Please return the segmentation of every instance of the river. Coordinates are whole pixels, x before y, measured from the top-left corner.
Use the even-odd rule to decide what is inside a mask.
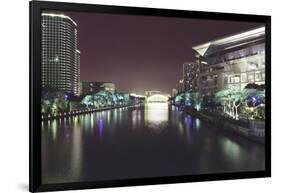
[[[191,116],[166,103],[148,103],[142,106],[134,107],[128,107],[97,112],[46,121],[42,121],[42,184],[53,183],[61,183],[121,179],[198,174],[264,170],[265,164],[265,151],[264,146],[235,135],[223,132],[221,128],[216,128],[212,125],[197,118]]]

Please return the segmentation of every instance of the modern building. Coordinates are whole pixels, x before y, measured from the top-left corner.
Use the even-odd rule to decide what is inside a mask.
[[[182,92],[184,92],[184,83],[182,78],[181,81],[180,79],[177,85],[176,83],[177,90],[179,93]]]
[[[197,63],[193,62],[187,62],[183,64],[183,90],[188,92],[192,92],[197,91],[197,78],[199,74],[199,65]]]
[[[265,84],[265,27],[260,27],[251,30],[202,44],[192,47],[195,52],[196,62],[199,67],[199,75],[197,79],[197,87],[200,92],[206,95],[210,95],[225,88],[230,88],[243,89],[247,84],[251,83],[261,85]]]
[[[82,81],[80,79],[79,84],[78,90],[79,88],[78,92],[80,96],[81,95],[83,94],[82,85]]]
[[[71,93],[79,96],[80,68],[80,52],[77,47],[77,24],[70,17],[63,14],[49,13],[44,12],[41,14],[42,44],[42,84],[43,90],[54,91],[63,91]]]
[[[102,88],[106,91],[108,91],[112,93],[115,93],[116,89],[115,84],[114,84],[110,82],[105,82],[102,86]]]
[[[173,88],[172,91],[172,97],[176,96],[178,92],[177,89]]]
[[[81,87],[80,72],[80,54],[81,54],[79,50],[76,49],[76,62],[74,76],[75,74],[75,90],[77,95],[80,95],[81,93]]]
[[[101,91],[108,91],[114,93],[116,91],[115,84],[114,84],[110,82],[106,82],[90,81],[83,81],[82,84],[82,93],[85,94],[94,94]]]

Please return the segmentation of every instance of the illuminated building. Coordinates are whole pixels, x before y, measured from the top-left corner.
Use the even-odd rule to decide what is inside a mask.
[[[178,93],[177,89],[173,88],[172,91],[172,97],[173,97]]]
[[[82,84],[82,93],[85,94],[94,94],[100,91],[108,91],[114,93],[116,91],[115,84],[114,84],[110,82],[106,82],[90,81],[83,81]]]
[[[58,91],[63,91],[72,93],[79,96],[80,68],[80,52],[77,48],[77,24],[69,17],[65,15],[61,14],[45,13],[41,13],[42,45],[42,84],[43,90]]]
[[[199,72],[199,68],[197,63],[192,62],[188,62],[183,64],[183,90],[188,92],[197,91],[197,79]]]
[[[247,84],[251,83],[261,85],[263,85],[265,80],[265,27],[260,27],[245,32],[226,37],[199,45],[193,47],[196,53],[196,61],[199,66],[199,75],[197,81],[198,90],[204,94],[210,95],[219,90],[227,88],[243,89]]]
[[[114,84],[110,82],[105,82],[101,87],[106,91],[108,91],[112,93],[114,93],[116,89],[115,88],[115,84]]]
[[[177,85],[176,83],[176,85],[178,92],[178,93],[183,92],[184,92],[184,86],[183,79],[182,79],[180,80],[179,81]]]

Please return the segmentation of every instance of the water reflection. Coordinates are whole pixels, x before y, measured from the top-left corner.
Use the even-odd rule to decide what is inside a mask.
[[[236,160],[240,157],[240,153],[241,149],[237,143],[227,138],[223,137],[222,139],[221,137],[220,143],[223,151],[226,157],[230,160]]]
[[[264,168],[264,148],[249,141],[238,138],[234,136],[230,137],[221,133],[219,128],[215,128],[211,125],[197,118],[191,116],[166,103],[147,103],[146,105],[138,107],[126,108],[122,108],[58,119],[42,122],[42,165],[43,183],[59,183],[80,181],[103,180],[113,178],[148,177],[168,175],[177,175],[219,172],[225,172],[255,170],[260,170]]]
[[[146,122],[148,127],[153,129],[154,132],[159,134],[167,125],[168,121],[168,103],[147,103],[145,107],[145,116]]]
[[[56,141],[57,137],[57,128],[58,130],[57,125],[57,121],[56,120],[52,122],[51,127],[51,132],[53,141]]]
[[[72,142],[72,146],[68,148],[70,148],[72,149],[71,154],[71,159],[69,160],[71,163],[70,165],[74,181],[75,180],[79,180],[79,179],[81,175],[81,171],[83,166],[82,162],[83,146],[82,136],[83,132],[81,125],[75,125],[77,126],[73,129]],[[83,119],[84,117],[85,116],[81,117],[82,120],[86,120],[84,121],[87,122],[89,121],[88,118]],[[83,124],[88,126],[88,122],[87,124]],[[87,131],[87,128],[86,129]]]
[[[200,119],[198,118],[196,118],[195,121],[195,127],[198,131],[200,129],[201,125]]]
[[[142,115],[141,116],[141,111],[138,107],[137,109],[132,110],[132,128],[133,130],[140,127],[141,123]]]
[[[102,115],[99,119],[99,137],[102,138],[103,136],[104,131],[103,130],[103,117]]]

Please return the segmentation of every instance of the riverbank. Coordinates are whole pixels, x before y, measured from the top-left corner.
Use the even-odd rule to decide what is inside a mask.
[[[48,120],[61,118],[74,116],[77,115],[90,113],[103,111],[108,110],[116,109],[121,108],[126,108],[135,107],[143,105],[144,104],[136,104],[132,105],[122,105],[114,106],[99,108],[91,108],[80,110],[72,111],[63,113],[59,113],[55,115],[51,114],[45,116],[43,114],[41,118],[44,122],[44,120]]]
[[[245,121],[235,120],[231,118],[229,118],[218,113],[212,112],[205,110],[199,112],[195,110],[185,109],[184,111],[192,116],[193,116],[208,122],[224,130],[225,131],[240,135],[241,136],[245,137],[248,139],[264,144],[265,134],[265,125],[264,121],[259,121],[249,120]]]

